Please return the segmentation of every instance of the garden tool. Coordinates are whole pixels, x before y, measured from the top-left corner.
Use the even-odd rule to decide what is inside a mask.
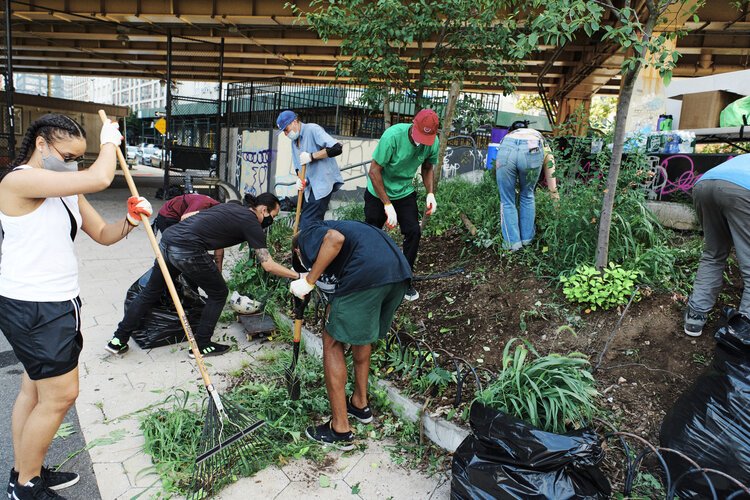
[[[265,422],[251,415],[243,407],[222,398],[212,383],[194,337],[167,266],[156,240],[147,215],[142,214],[141,218],[149,240],[191,349],[208,394],[208,406],[202,434],[198,447],[200,454],[196,459],[192,492],[189,498],[208,498],[217,484],[232,474],[232,469],[250,460],[255,450],[251,435],[258,429],[263,426]],[[116,149],[117,157],[132,196],[138,197],[139,195],[120,147]],[[109,119],[103,110],[98,111],[103,124]],[[263,446],[268,446],[264,441]]]
[[[298,374],[296,372],[296,366],[298,362],[303,321],[304,310],[309,300],[309,293],[304,300],[294,296],[294,321],[293,344],[293,355],[290,367],[286,370],[285,375],[286,382],[289,394],[291,400],[298,400],[300,396],[301,384]],[[293,236],[297,236],[301,213],[302,201],[304,195],[304,191],[300,191],[298,195],[295,219],[293,230]],[[300,178],[304,181],[306,180],[306,171],[307,163],[301,166]],[[299,147],[299,138],[296,145]]]

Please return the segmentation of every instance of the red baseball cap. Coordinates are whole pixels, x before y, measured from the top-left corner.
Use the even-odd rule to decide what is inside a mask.
[[[423,109],[417,113],[413,120],[412,133],[415,140],[421,144],[430,146],[434,144],[439,125],[439,119],[436,113],[430,109]]]

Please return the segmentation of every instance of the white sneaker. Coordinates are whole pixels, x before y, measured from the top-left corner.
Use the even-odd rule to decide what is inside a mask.
[[[241,295],[236,291],[231,294],[230,303],[233,310],[240,314],[253,314],[258,312],[261,310],[262,304],[246,296]]]

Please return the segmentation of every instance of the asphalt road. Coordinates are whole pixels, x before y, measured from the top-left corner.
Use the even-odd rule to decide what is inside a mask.
[[[58,465],[74,454],[74,456],[63,465],[65,470],[77,472],[81,477],[80,483],[59,492],[66,498],[73,500],[101,500],[88,451],[83,451],[85,444],[74,406],[68,413],[64,421],[72,426],[73,434],[66,438],[55,437],[46,458],[46,465]],[[14,354],[4,335],[0,335],[0,423],[0,472],[2,481],[5,481],[13,464],[13,451],[10,424],[12,406],[17,395],[20,384],[20,376],[23,369]],[[0,483],[3,497],[6,483]]]

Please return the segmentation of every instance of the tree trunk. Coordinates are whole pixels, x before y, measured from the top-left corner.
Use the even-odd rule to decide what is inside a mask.
[[[436,192],[442,173],[442,166],[447,147],[447,140],[450,134],[453,118],[455,111],[458,98],[460,94],[462,83],[460,80],[455,79],[451,82],[451,86],[449,91],[448,100],[439,137],[439,144],[438,161],[439,165],[434,165],[434,177],[435,181],[434,188]]]
[[[609,242],[614,203],[616,195],[624,145],[627,116],[637,77],[643,65],[644,60],[647,54],[639,54],[634,68],[623,75],[623,82],[618,102],[613,142],[613,148],[611,162],[607,180],[607,185],[602,204],[595,260],[596,269],[602,270],[608,263]],[[644,40],[650,40],[658,16],[653,5],[649,1],[649,16],[644,27],[643,36]]]
[[[607,266],[608,260],[609,241],[613,210],[622,158],[624,144],[627,115],[637,76],[641,67],[639,63],[634,70],[627,72],[623,77],[623,83],[618,103],[616,117],[611,161],[602,206],[596,251],[595,266],[600,270]]]
[[[383,111],[384,129],[390,128],[392,121],[390,109],[390,99],[389,86],[387,86],[384,93],[383,100]]]

